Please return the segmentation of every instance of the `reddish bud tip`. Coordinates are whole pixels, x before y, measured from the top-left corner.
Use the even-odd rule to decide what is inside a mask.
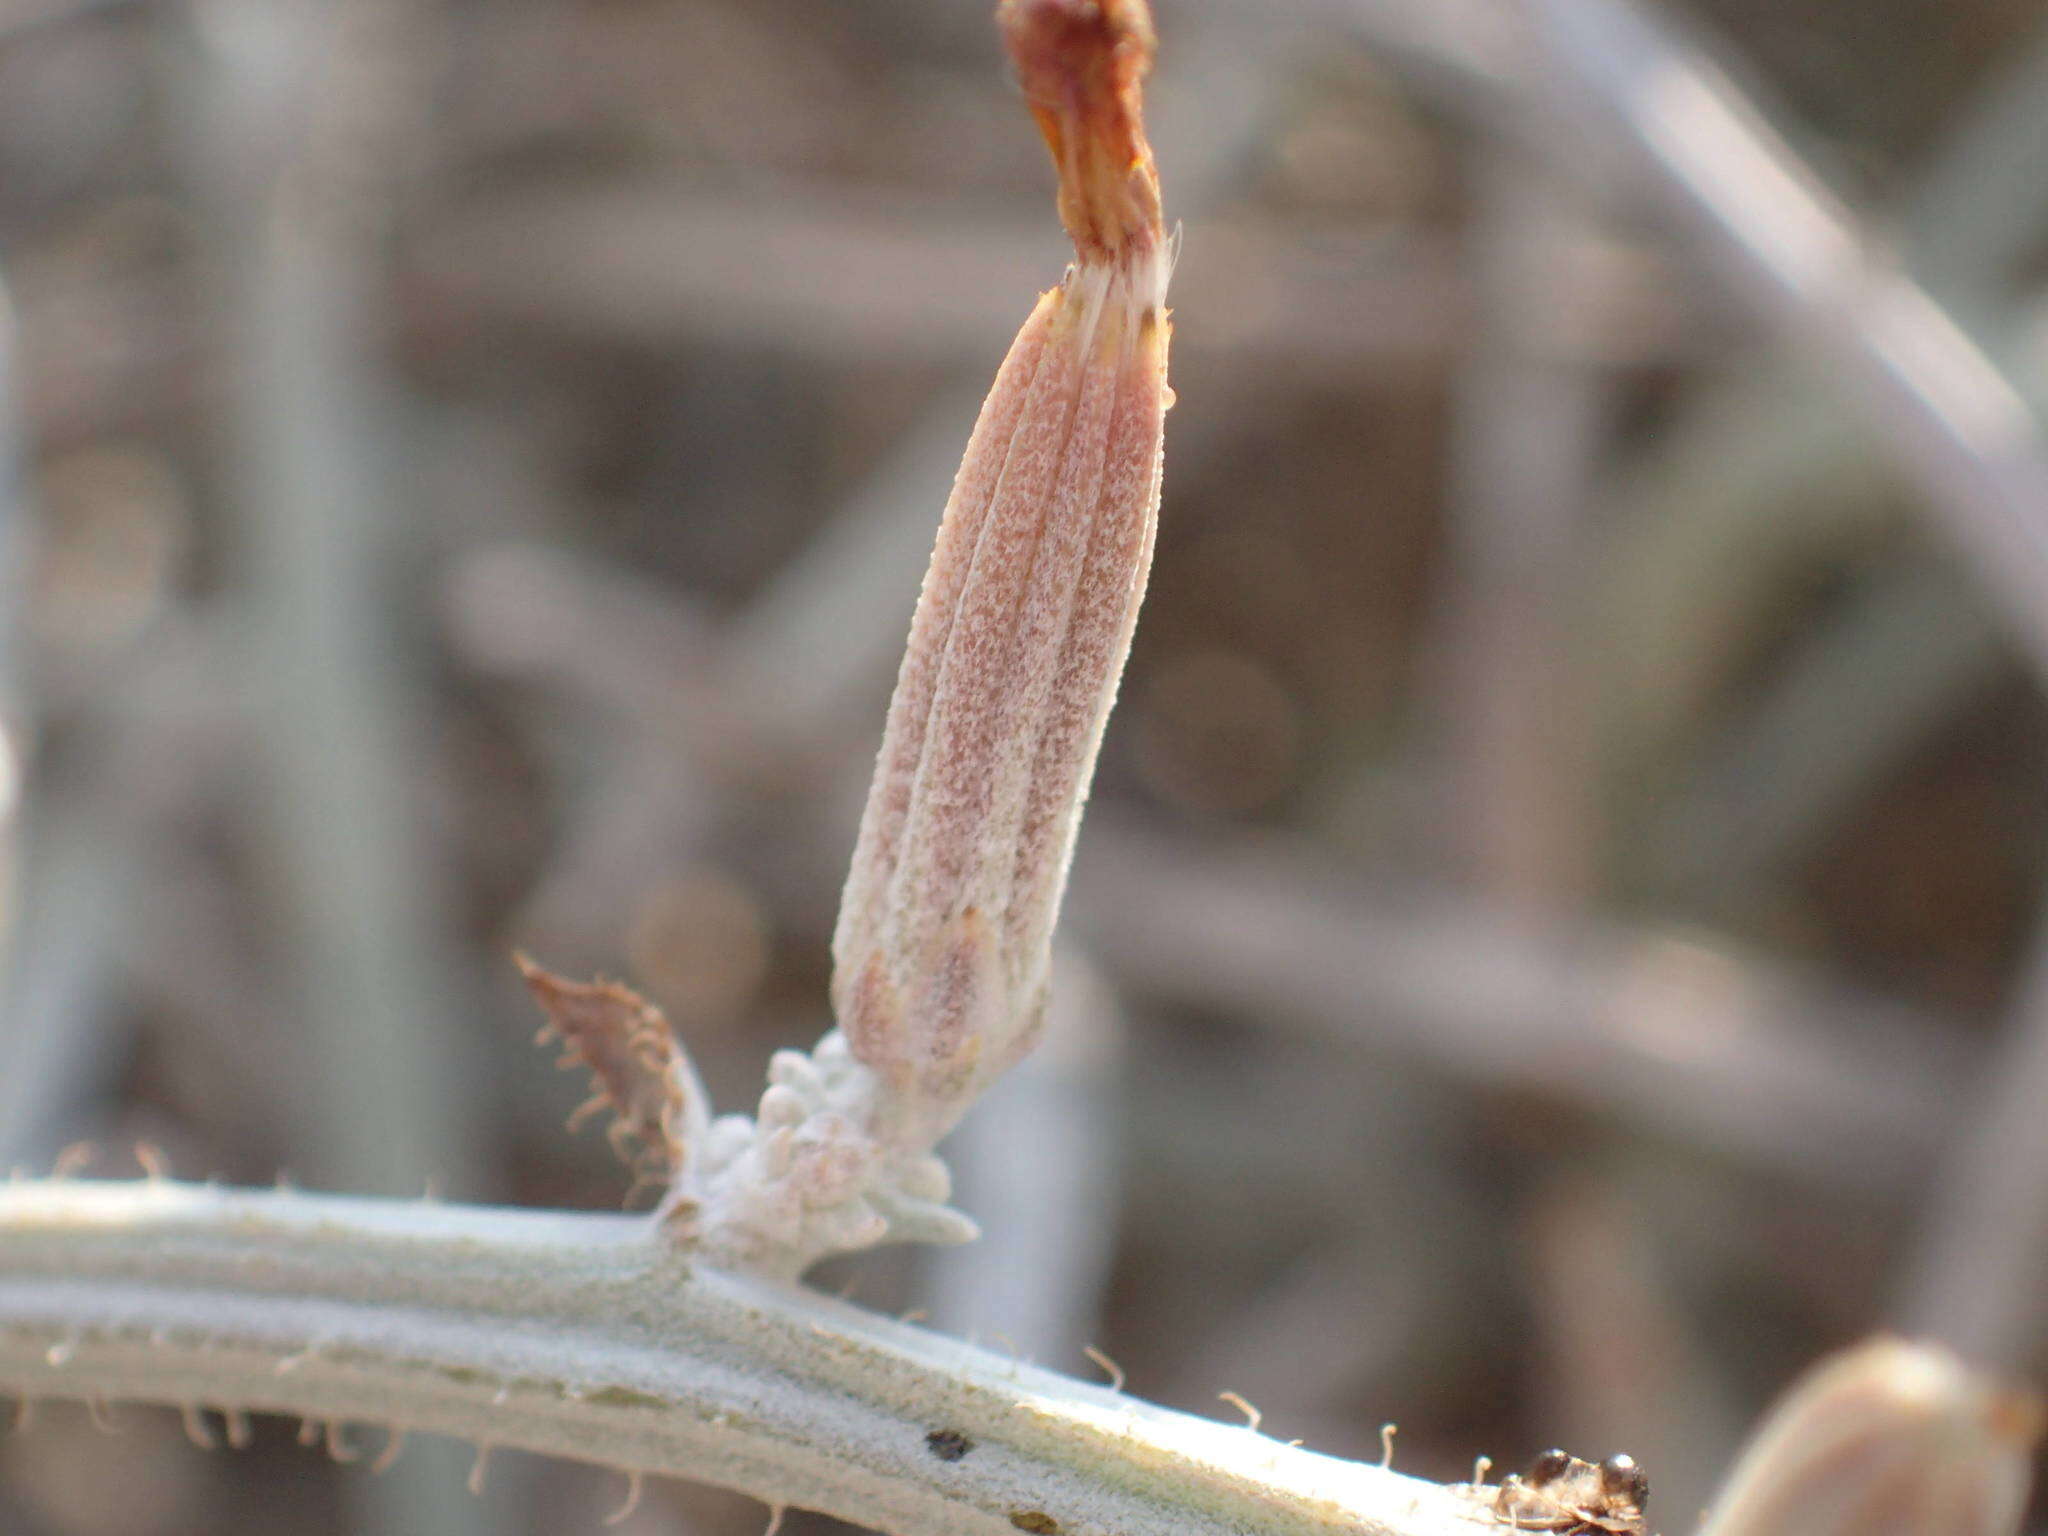
[[[1082,260],[1109,260],[1157,249],[1163,238],[1159,183],[1142,122],[1142,82],[1152,60],[1156,40],[1146,0],[1002,0],[997,13],[1021,82],[1060,176],[1059,212]]]

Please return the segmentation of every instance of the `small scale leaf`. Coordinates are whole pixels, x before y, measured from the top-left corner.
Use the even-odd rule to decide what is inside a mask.
[[[671,1187],[684,1170],[688,1150],[707,1117],[707,1103],[685,1052],[661,1010],[628,987],[611,981],[575,982],[552,974],[523,954],[514,953],[514,962],[548,1019],[539,1039],[559,1038],[565,1046],[561,1067],[583,1066],[590,1072],[596,1095],[584,1108],[609,1108],[615,1117],[608,1136],[615,1151],[643,1179]]]

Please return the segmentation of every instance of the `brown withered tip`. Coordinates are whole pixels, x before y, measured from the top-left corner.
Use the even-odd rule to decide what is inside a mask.
[[[1147,0],[1001,0],[997,14],[1024,92],[1046,140],[1060,179],[1059,212],[1082,260],[1115,259],[1158,249],[1164,239],[1159,184],[1142,119],[1142,81],[1150,66],[1156,42]]]
[[[685,1153],[681,1133],[688,1109],[676,1064],[679,1048],[667,1019],[657,1007],[627,987],[609,982],[578,983],[551,973],[521,952],[511,958],[547,1018],[538,1040],[560,1039],[565,1049],[559,1065],[589,1070],[595,1094],[571,1122],[581,1121],[586,1112],[609,1108],[615,1117],[608,1139],[623,1161],[649,1180],[664,1181],[680,1169]]]

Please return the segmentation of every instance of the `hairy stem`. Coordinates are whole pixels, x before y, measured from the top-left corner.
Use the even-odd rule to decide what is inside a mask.
[[[1440,1486],[1292,1448],[1240,1428],[1168,1412],[789,1287],[694,1266],[657,1240],[647,1219],[376,1201],[176,1184],[49,1181],[0,1188],[0,1391],[27,1398],[126,1400],[415,1429],[617,1467],[702,1480],[908,1536],[966,1536],[1022,1530],[1073,1536],[1344,1532],[1348,1536],[1443,1536],[1476,1506]]]

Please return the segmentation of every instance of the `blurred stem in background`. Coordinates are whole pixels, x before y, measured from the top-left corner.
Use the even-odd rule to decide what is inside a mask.
[[[2041,1358],[2043,1277],[2048,1275],[2048,1061],[2048,913],[2023,973],[2000,1038],[1976,1085],[1975,1112],[1965,1118],[1933,1181],[1924,1209],[1917,1252],[1898,1285],[1894,1310],[1901,1328],[1942,1340],[1972,1359],[2007,1369]]]
[[[106,1056],[96,1025],[106,1019],[101,1003],[117,905],[115,868],[122,856],[111,835],[80,817],[49,813],[28,848],[22,813],[24,777],[32,748],[29,670],[26,653],[26,609],[31,593],[31,497],[18,405],[16,324],[10,294],[0,285],[0,956],[1,1038],[8,1069],[0,1078],[0,1167],[44,1166],[73,1134]],[[22,911],[24,891],[37,893],[33,920]],[[41,866],[32,878],[22,866],[29,855]]]
[[[431,761],[421,650],[400,615],[418,611],[420,520],[410,503],[401,388],[387,364],[389,236],[421,129],[438,19],[432,4],[400,0],[206,0],[186,80],[200,132],[193,172],[212,235],[216,302],[229,343],[225,473],[245,559],[250,735],[260,746],[271,923],[295,961],[301,1080],[295,1087],[308,1175],[329,1188],[386,1194],[478,1191],[477,1100],[456,1071],[449,882],[421,828],[420,764]],[[438,1443],[410,1454],[387,1480],[349,1479],[363,1530],[481,1532],[493,1524],[486,1506],[463,1491],[464,1453]]]
[[[1984,694],[2010,653],[1981,593],[1922,558],[1856,576],[1852,596],[1800,644],[1730,728],[1705,741],[1696,733],[1703,693],[1729,665],[1728,651],[1747,618],[1807,572],[1831,568],[1888,535],[1896,501],[1871,424],[1853,399],[1821,379],[1807,352],[1782,345],[1771,362],[1697,389],[1613,502],[1617,539],[1601,583],[1608,642],[1599,650],[1612,705],[1603,751],[1612,788],[1665,781],[1682,762],[1681,782],[1645,842],[1650,886],[1719,910],[1734,910],[1833,832],[1921,745]],[[2038,196],[2038,150],[2048,130],[2048,27],[2042,27],[1949,127],[1895,213],[1896,238],[1911,268],[1982,347],[2004,360],[2037,413],[2048,394],[2048,377],[2013,336],[2023,264],[2048,232],[2048,208]]]
[[[1814,362],[1834,365],[1884,426],[1887,441],[1921,489],[1926,507],[1966,561],[2037,673],[2048,673],[2048,529],[2037,516],[2048,491],[2048,466],[2033,415],[2011,382],[1940,306],[1877,247],[1717,70],[1689,52],[1637,10],[1613,0],[1530,0],[1529,12],[1563,82],[1570,82],[1627,137],[1642,168],[1762,317],[1797,338]]]
[[[1578,662],[1576,593],[1589,545],[1583,516],[1607,442],[1616,384],[1567,306],[1558,303],[1575,245],[1594,228],[1575,189],[1512,145],[1491,144],[1478,151],[1469,250],[1478,332],[1458,367],[1448,459],[1451,475],[1441,646],[1449,673],[1438,696],[1454,717],[1453,776],[1462,787],[1450,820],[1465,841],[1462,861],[1483,897],[1531,918],[1576,919],[1591,899],[1599,839],[1590,792],[1584,687]]]
[[[1631,137],[1647,169],[1763,312],[1855,383],[1923,493],[1925,506],[1962,555],[2039,682],[2048,680],[2048,464],[2035,415],[1997,367],[1929,295],[1884,257],[1722,76],[1625,0],[1532,0],[1530,13],[1571,79]],[[2039,1351],[2038,1304],[2048,1252],[2048,1142],[2039,1108],[2048,1090],[2048,941],[2044,936],[1982,1093],[1936,1186],[1929,1227],[1906,1289],[1912,1326],[2001,1368]],[[1967,162],[1983,169],[1952,177],[1952,185],[1994,180],[2020,159],[1983,150],[2035,118],[2008,111],[2001,95],[1995,131],[1971,141]],[[2008,220],[1985,244],[2011,255],[2028,226]],[[2023,86],[2040,70],[2030,59]]]

